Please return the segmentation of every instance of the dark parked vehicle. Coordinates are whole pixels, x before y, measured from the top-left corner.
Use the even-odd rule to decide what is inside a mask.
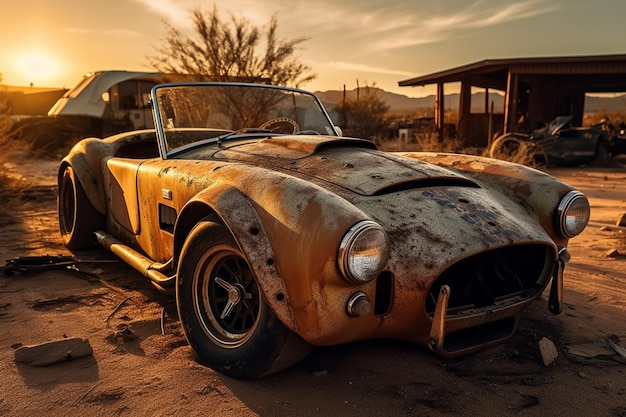
[[[534,131],[530,134],[516,133],[508,133],[494,140],[489,149],[489,155],[493,158],[508,160],[521,163],[532,160],[549,164],[566,165],[601,162],[608,158],[613,138],[605,122],[589,127],[570,127],[572,116],[559,116],[542,128]]]
[[[341,137],[316,96],[303,90],[262,85],[230,83],[158,84],[151,92],[156,129],[126,132],[105,139],[87,138],[78,143],[60,164],[58,210],[61,233],[66,246],[73,250],[87,249],[99,243],[143,274],[160,290],[175,294],[181,325],[199,362],[236,378],[256,378],[290,366],[301,359],[313,346],[327,346],[373,338],[392,338],[414,342],[443,357],[454,357],[501,343],[512,337],[524,309],[550,285],[549,308],[555,314],[561,312],[563,277],[569,239],[581,233],[589,220],[589,204],[583,193],[546,174],[527,167],[493,159],[455,154],[381,152],[371,141]]]

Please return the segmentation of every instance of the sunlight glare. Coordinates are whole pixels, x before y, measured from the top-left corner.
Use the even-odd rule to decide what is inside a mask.
[[[39,84],[48,80],[56,74],[58,67],[56,63],[49,57],[41,53],[26,53],[17,57],[16,62],[16,68],[20,71],[22,76],[30,82],[34,84]]]

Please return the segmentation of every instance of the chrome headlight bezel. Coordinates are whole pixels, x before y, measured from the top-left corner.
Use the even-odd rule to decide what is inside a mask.
[[[590,207],[587,197],[581,192],[576,190],[572,190],[565,195],[561,200],[557,208],[556,226],[558,234],[566,238],[573,238],[582,232],[588,223],[590,215]]]
[[[343,278],[350,283],[357,284],[363,284],[371,281],[377,277],[383,270],[389,258],[389,240],[387,235],[383,228],[376,222],[369,220],[365,220],[359,222],[352,226],[344,236],[340,244],[338,254],[338,265]]]

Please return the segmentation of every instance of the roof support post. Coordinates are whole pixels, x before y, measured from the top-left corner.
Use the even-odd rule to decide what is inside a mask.
[[[518,74],[514,74],[510,71],[508,72],[507,87],[507,91],[508,93],[506,97],[505,108],[504,133],[512,133],[516,131],[516,121],[515,119],[517,111],[518,92],[519,82],[519,78]]]
[[[459,114],[460,116],[458,130],[459,128],[459,137],[463,143],[467,144],[466,140],[467,141],[471,139],[470,135],[471,93],[471,82],[468,80],[461,80],[461,86],[459,108]]]
[[[438,133],[438,140],[441,142],[444,138],[444,115],[445,111],[444,86],[443,82],[439,82],[437,85],[437,90],[435,108],[435,116]]]

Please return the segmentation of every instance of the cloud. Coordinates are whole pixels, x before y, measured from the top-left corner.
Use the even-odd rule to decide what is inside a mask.
[[[196,7],[198,2],[193,0],[133,0],[136,2],[146,7],[150,11],[160,16],[171,25],[182,28],[191,26],[190,11],[191,10]]]
[[[536,0],[530,0],[522,2],[508,5],[501,9],[502,8],[493,9],[486,11],[485,16],[481,19],[472,22],[468,22],[468,27],[483,27],[497,25],[511,21],[524,19],[553,12],[559,9],[559,6],[552,4],[542,4]]]
[[[412,15],[407,25],[397,27],[386,36],[381,37],[371,45],[369,52],[374,52],[437,42],[457,36],[463,31],[500,25],[509,22],[528,18],[553,12],[559,9],[558,5],[548,4],[541,0],[525,0],[504,6],[499,2],[491,2],[478,0],[464,9],[460,9],[455,14],[439,15],[433,15],[427,18],[422,16]]]
[[[507,4],[497,0],[475,0],[469,4],[457,1],[452,3],[466,5],[457,7],[447,3],[443,7],[438,0],[421,1],[417,8],[414,0],[399,0],[383,7],[366,0],[347,0],[340,2],[333,0],[319,0],[314,2],[302,0],[231,0],[217,5],[220,14],[225,20],[230,14],[248,19],[255,26],[264,26],[274,14],[277,18],[281,36],[292,37],[307,36],[325,42],[339,35],[343,41],[351,42],[350,55],[357,56],[388,51],[401,48],[433,43],[461,36],[468,32],[552,12],[560,7],[547,0],[520,0]],[[198,0],[133,0],[172,25],[182,29],[191,27],[190,10],[199,7]],[[207,2],[201,6],[205,11],[212,8],[214,3]]]
[[[395,70],[387,68],[346,62],[331,62],[325,65],[327,67],[340,70],[356,72],[364,72],[380,74],[388,75],[409,76],[413,76],[415,73],[405,71]]]
[[[192,28],[191,11],[200,8],[205,11],[213,9],[213,4],[217,4],[218,12],[223,19],[229,19],[231,14],[237,17],[244,17],[250,21],[254,26],[260,26],[268,23],[273,13],[274,5],[268,1],[258,0],[233,0],[227,3],[216,3],[207,2],[203,3],[196,0],[133,0],[137,3],[144,6],[151,12],[160,16],[166,22],[178,28],[185,29]],[[291,5],[286,3],[285,10],[291,10]]]
[[[121,28],[115,29],[96,30],[87,28],[69,27],[63,29],[64,32],[73,34],[90,35],[97,35],[113,37],[121,38],[125,38],[138,37],[143,36],[139,32]]]

